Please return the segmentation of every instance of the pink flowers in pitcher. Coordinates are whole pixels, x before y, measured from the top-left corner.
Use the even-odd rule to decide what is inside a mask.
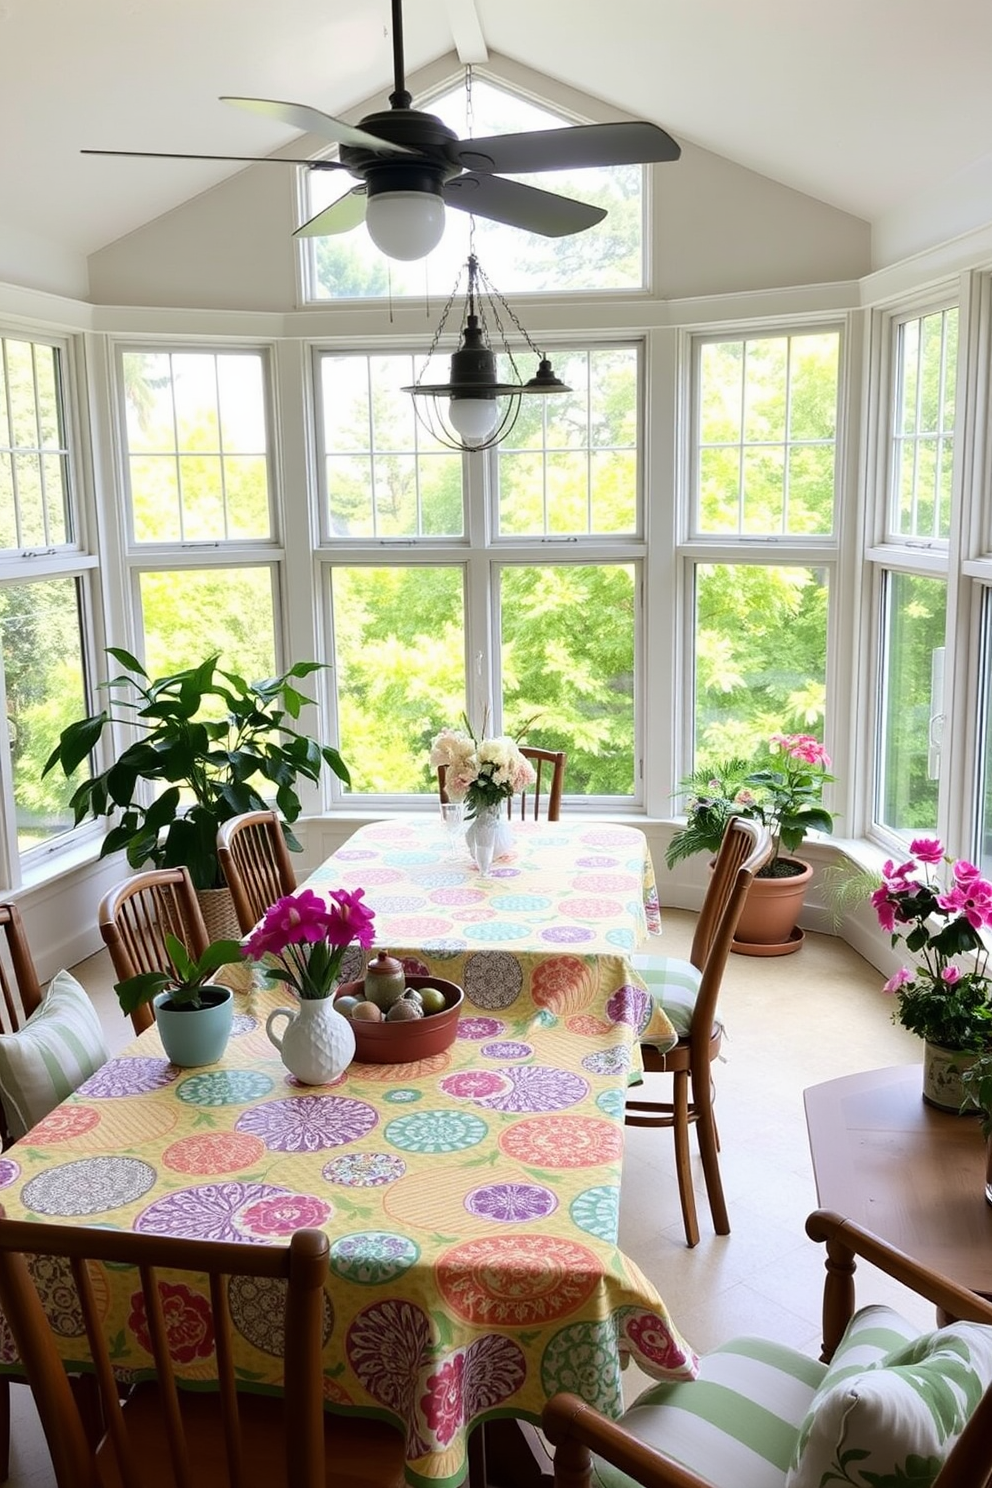
[[[881,927],[890,934],[893,947],[902,939],[908,951],[921,954],[914,970],[902,966],[885,984],[884,990],[896,996],[899,1004],[893,1019],[932,1043],[959,1050],[982,1050],[992,1039],[992,1011],[987,973],[988,953],[980,931],[992,925],[992,885],[974,865],[964,859],[951,862],[938,838],[920,837],[910,843],[911,859],[898,865],[888,860],[883,867],[881,884],[870,897]],[[943,888],[934,871],[946,862],[950,867],[950,883]],[[974,958],[960,965],[958,957]]]
[[[280,965],[267,964],[268,975],[292,986],[302,1000],[323,999],[332,995],[337,984],[345,949],[354,942],[366,949],[372,946],[374,938],[374,912],[363,904],[364,889],[334,890],[323,896],[308,888],[281,898],[268,909],[261,923],[246,942],[245,950],[250,959],[274,958]]]

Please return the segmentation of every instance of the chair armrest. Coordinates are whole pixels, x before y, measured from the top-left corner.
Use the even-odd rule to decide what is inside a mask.
[[[608,1419],[573,1394],[563,1392],[554,1396],[545,1406],[542,1417],[542,1430],[554,1447],[554,1488],[591,1488],[591,1450],[617,1467],[646,1488],[712,1488],[707,1481],[673,1461],[660,1455],[617,1423]]]
[[[855,1256],[859,1256],[934,1304],[943,1316],[992,1325],[992,1303],[940,1273],[932,1270],[869,1231],[831,1211],[817,1209],[806,1220],[806,1233],[816,1242],[826,1244],[825,1279],[823,1299],[823,1361],[828,1363],[855,1308]]]

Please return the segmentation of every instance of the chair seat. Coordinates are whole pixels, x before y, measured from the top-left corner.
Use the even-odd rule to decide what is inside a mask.
[[[724,1488],[783,1488],[801,1425],[827,1367],[793,1349],[758,1338],[745,1337],[733,1340],[701,1358],[698,1378],[684,1384],[652,1386],[622,1415],[621,1424],[637,1438]],[[594,1480],[606,1488],[634,1488],[634,1480],[601,1459],[596,1459]]]
[[[631,964],[648,987],[654,1001],[663,1009],[680,1039],[689,1036],[693,1013],[703,974],[689,961],[680,958],[636,953],[630,957]],[[649,1037],[644,1037],[641,1042],[648,1045],[656,1043]],[[660,1039],[657,1046],[664,1046]]]

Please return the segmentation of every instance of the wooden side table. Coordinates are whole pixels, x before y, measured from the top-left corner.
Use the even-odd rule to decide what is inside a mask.
[[[854,1220],[917,1259],[981,1294],[992,1296],[992,1207],[985,1201],[985,1148],[976,1117],[943,1112],[923,1103],[921,1067],[914,1064],[854,1074],[808,1088],[804,1093],[810,1147],[819,1204]]]

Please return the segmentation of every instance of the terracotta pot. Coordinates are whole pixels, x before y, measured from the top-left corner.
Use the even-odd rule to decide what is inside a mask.
[[[763,956],[789,954],[800,949],[804,936],[796,923],[803,905],[806,889],[812,875],[812,865],[797,859],[788,859],[797,865],[797,872],[788,877],[770,878],[756,877],[749,888],[732,947],[735,953]]]
[[[979,1056],[974,1052],[950,1049],[924,1040],[923,1082],[922,1093],[926,1103],[942,1110],[959,1113],[964,1099],[965,1091],[961,1081],[961,1072],[971,1066]]]

